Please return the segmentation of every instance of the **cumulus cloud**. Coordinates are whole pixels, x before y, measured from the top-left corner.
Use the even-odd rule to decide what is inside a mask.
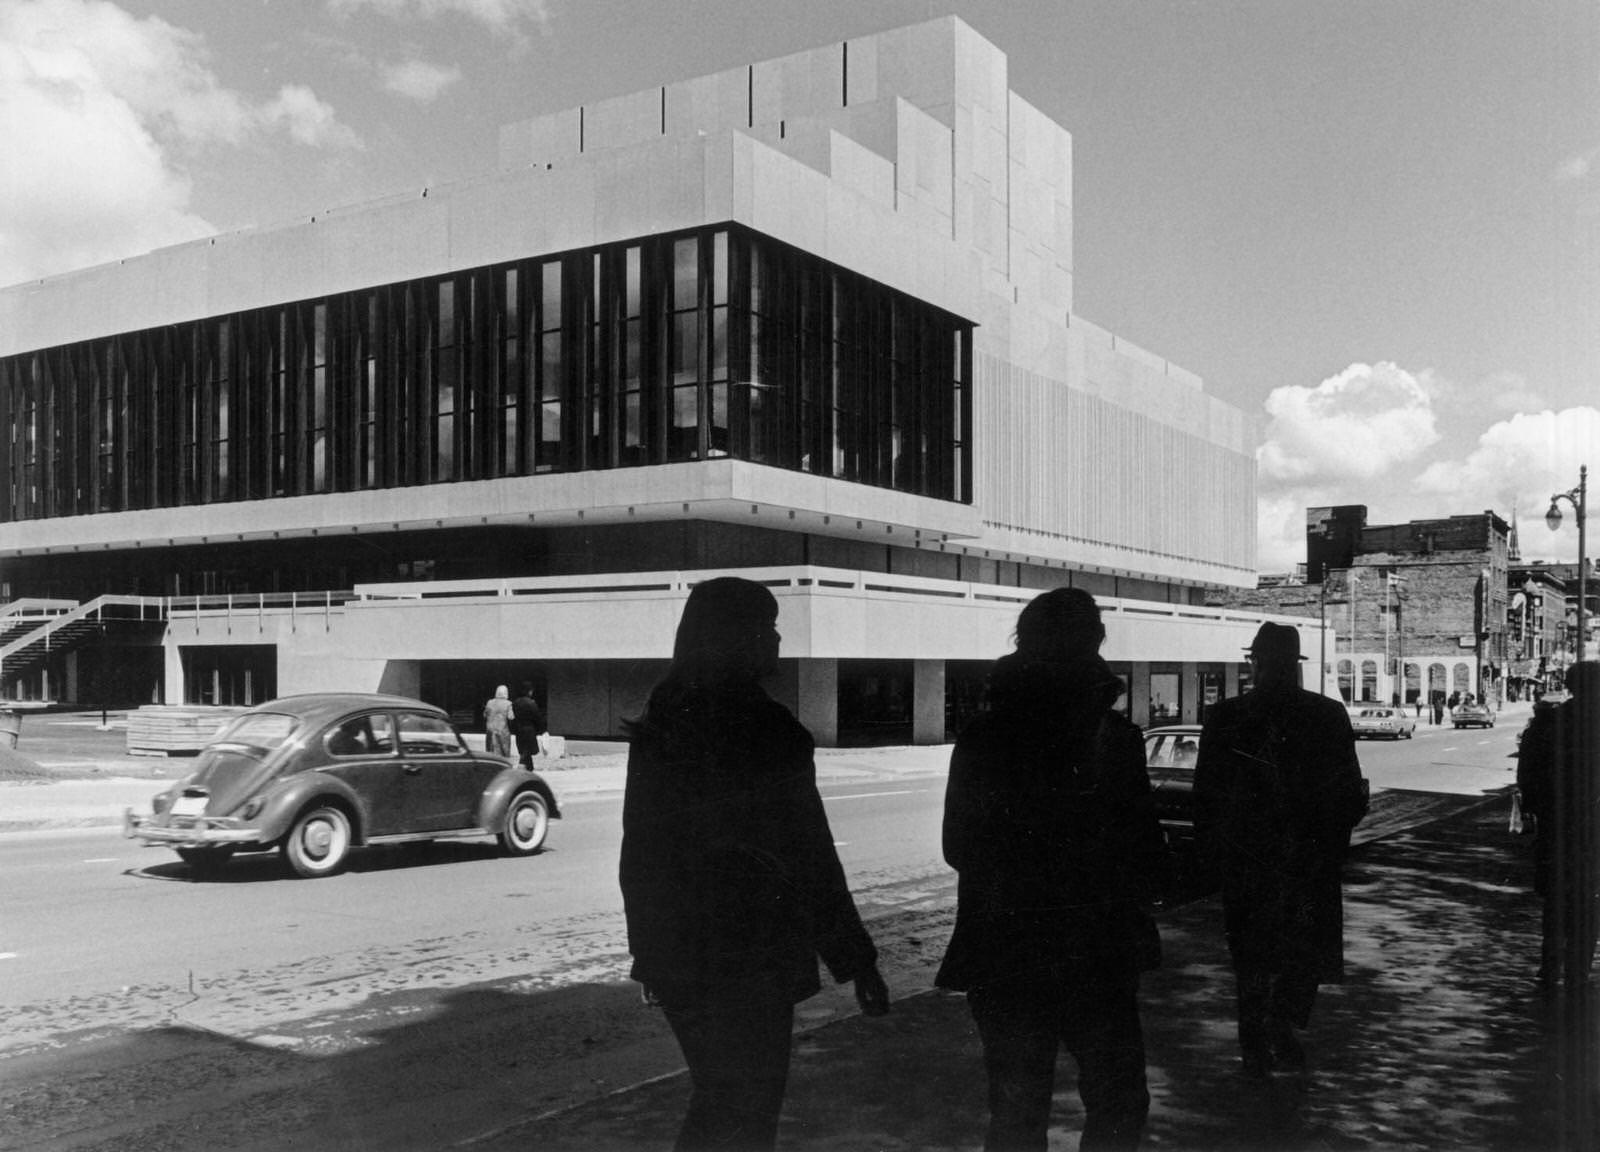
[[[1596,160],[1600,158],[1600,147],[1595,147],[1568,157],[1557,167],[1556,178],[1558,182],[1571,182],[1585,180],[1594,170]]]
[[[1551,536],[1541,522],[1552,493],[1568,491],[1578,483],[1580,466],[1600,463],[1600,408],[1580,406],[1558,411],[1523,412],[1498,422],[1481,434],[1474,449],[1462,460],[1435,463],[1422,471],[1414,485],[1419,492],[1447,497],[1455,510],[1491,508],[1506,516],[1514,506],[1518,511],[1521,531],[1523,556],[1570,559],[1576,556],[1576,529],[1571,507],[1562,502],[1565,523],[1559,535]],[[1591,496],[1600,488],[1600,476],[1591,476]]]
[[[351,148],[360,146],[360,140],[351,129],[339,122],[332,107],[318,98],[310,88],[299,85],[285,85],[274,100],[262,107],[260,117],[263,123],[283,126],[297,142],[313,147]]]
[[[549,20],[548,0],[329,0],[329,9],[336,14],[347,14],[362,10],[369,10],[393,18],[433,19],[446,15],[460,15],[478,21],[497,32],[505,32],[530,26],[543,28]]]
[[[1313,388],[1295,385],[1276,388],[1264,403],[1270,422],[1257,458],[1262,480],[1302,486],[1342,479],[1373,479],[1418,456],[1440,439],[1432,404],[1433,385],[1426,375],[1417,376],[1390,363],[1354,364]]]
[[[429,103],[436,99],[447,89],[462,79],[460,68],[436,65],[419,59],[412,59],[399,64],[387,66],[382,71],[384,90],[421,103]]]
[[[257,103],[223,85],[211,70],[203,38],[155,17],[138,19],[107,0],[0,0],[0,170],[0,283],[9,283],[133,254],[214,231],[192,207],[187,165],[205,157],[207,149],[241,145],[275,130],[298,142],[317,147],[352,147],[360,141],[310,89],[287,85],[272,100]]]

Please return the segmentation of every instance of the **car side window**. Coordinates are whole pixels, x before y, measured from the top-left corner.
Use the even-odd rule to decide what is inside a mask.
[[[388,714],[352,717],[331,730],[325,738],[327,750],[332,756],[364,756],[393,754],[394,744],[389,734],[390,726]]]
[[[1174,766],[1183,767],[1191,767],[1196,763],[1198,752],[1198,739],[1191,737],[1179,737],[1173,742],[1172,761]]]
[[[402,712],[397,715],[397,727],[401,747],[405,755],[421,757],[460,754],[466,750],[452,726],[445,719],[430,715]]]
[[[1156,767],[1169,767],[1172,763],[1172,757],[1173,741],[1171,737],[1161,736],[1147,743],[1147,766]]]

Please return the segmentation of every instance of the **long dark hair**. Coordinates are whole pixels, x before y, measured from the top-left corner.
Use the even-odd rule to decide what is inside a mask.
[[[1098,604],[1090,593],[1078,588],[1058,588],[1037,595],[1020,612],[1015,631],[1016,651],[995,661],[988,680],[990,710],[1011,714],[1026,714],[1045,726],[1070,730],[1077,737],[1098,721],[1098,714],[1112,707],[1124,690],[1121,681],[1098,654],[1106,635]]]
[[[651,692],[642,716],[624,725],[629,736],[675,743],[693,733],[696,746],[716,741],[727,733],[727,724],[753,696],[760,694],[759,682],[771,669],[778,604],[771,592],[762,585],[736,577],[720,577],[696,585],[690,592],[676,632],[671,667]]]

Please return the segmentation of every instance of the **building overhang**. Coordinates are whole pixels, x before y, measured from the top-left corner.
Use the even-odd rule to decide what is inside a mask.
[[[0,525],[0,559],[271,540],[497,526],[544,527],[680,520],[713,520],[914,546],[976,538],[983,528],[977,511],[967,505],[726,458],[697,462],[520,477],[20,521]]]

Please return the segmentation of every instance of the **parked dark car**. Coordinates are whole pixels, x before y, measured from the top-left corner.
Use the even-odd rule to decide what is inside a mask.
[[[494,836],[508,855],[531,855],[543,847],[550,819],[561,816],[554,793],[539,775],[506,758],[468,748],[441,708],[399,696],[343,693],[291,696],[265,703],[237,716],[201,751],[194,772],[153,798],[151,815],[124,814],[124,835],[150,845],[171,847],[196,870],[215,869],[236,852],[280,851],[295,875],[311,878],[339,872],[353,847],[450,838]]]
[[[1460,704],[1452,711],[1452,722],[1455,729],[1478,726],[1491,729],[1495,724],[1495,716],[1493,710],[1483,703],[1474,701]]]
[[[1200,725],[1173,725],[1148,729],[1145,734],[1146,760],[1157,812],[1170,843],[1176,847],[1192,843],[1194,836],[1192,788],[1201,731]]]

